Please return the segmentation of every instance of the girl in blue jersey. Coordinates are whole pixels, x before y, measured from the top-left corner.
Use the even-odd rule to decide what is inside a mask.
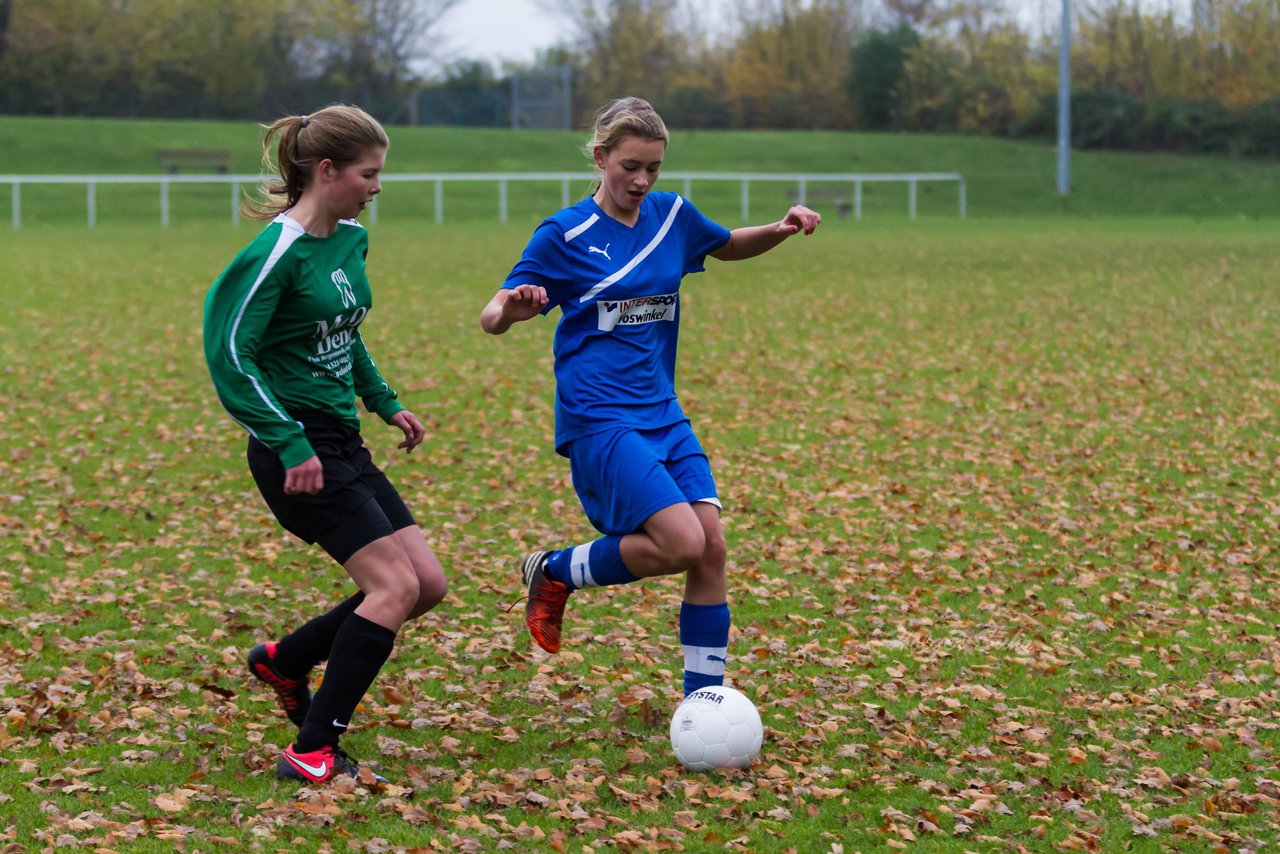
[[[380,124],[361,109],[338,105],[307,115],[286,117],[269,126],[264,142],[264,162],[279,169],[280,181],[268,186],[268,199],[250,214],[272,221],[223,271],[206,297],[204,321],[206,358],[218,397],[231,416],[249,432],[247,463],[260,491],[282,526],[308,543],[316,543],[347,571],[360,591],[276,641],[259,644],[248,653],[249,672],[273,688],[284,711],[300,731],[278,761],[278,776],[304,782],[325,782],[339,774],[358,776],[358,765],[338,744],[357,706],[388,657],[401,624],[431,610],[446,594],[443,570],[413,516],[363,444],[355,399],[405,435],[399,447],[409,452],[423,440],[425,430],[381,376],[364,343],[360,329],[374,302],[365,269],[368,235],[355,218],[378,193],[389,140]],[[325,679],[313,698],[309,686],[310,670],[326,659]]]
[[[684,657],[684,693],[723,683],[730,625],[725,572],[726,554],[716,487],[707,458],[675,396],[674,375],[680,307],[679,290],[684,274],[703,271],[707,255],[727,262],[763,254],[796,233],[812,234],[822,218],[804,205],[792,206],[777,223],[729,230],[703,216],[692,204],[675,193],[653,192],[670,137],[661,118],[645,100],[629,97],[608,103],[596,116],[594,134],[585,148],[602,174],[594,195],[547,218],[534,233],[523,254],[481,316],[483,330],[498,336],[515,324],[559,307],[563,314],[555,333],[556,451],[570,460],[574,486],[590,521],[605,536],[590,542],[524,556],[520,571],[527,590],[526,623],[535,641],[548,652],[558,652],[565,605],[574,590],[678,573],[687,575],[679,628]]]

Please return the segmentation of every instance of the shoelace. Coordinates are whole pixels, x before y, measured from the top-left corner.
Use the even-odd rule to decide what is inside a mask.
[[[342,766],[358,766],[358,761],[352,757],[340,746],[335,745],[333,749],[336,763]]]

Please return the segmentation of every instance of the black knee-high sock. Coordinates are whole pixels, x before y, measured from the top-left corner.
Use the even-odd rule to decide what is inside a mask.
[[[315,695],[295,742],[295,748],[300,752],[309,752],[327,744],[335,744],[346,729],[358,704],[392,651],[396,633],[353,612],[345,621],[335,637],[322,685]]]
[[[301,678],[319,663],[325,660],[329,655],[338,631],[346,620],[365,599],[362,592],[343,601],[327,613],[314,618],[292,632],[279,642],[273,662],[281,674],[289,678]]]

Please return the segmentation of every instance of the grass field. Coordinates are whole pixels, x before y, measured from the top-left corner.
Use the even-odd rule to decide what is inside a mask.
[[[274,780],[275,755],[292,731],[242,666],[244,651],[347,593],[343,572],[277,530],[242,465],[243,435],[216,405],[200,356],[200,307],[206,287],[252,227],[38,227],[0,236],[0,288],[9,320],[0,346],[4,503],[0,521],[0,851],[77,847],[121,851],[197,850],[722,850],[1262,850],[1280,843],[1280,679],[1275,341],[1280,337],[1274,228],[1251,220],[944,220],[834,223],[763,258],[686,279],[679,390],[713,461],[724,502],[734,624],[728,680],[755,699],[768,730],[761,758],[743,774],[682,773],[670,756],[665,726],[678,698],[677,579],[583,594],[571,600],[564,654],[533,652],[523,631],[513,559],[529,547],[590,537],[551,437],[550,321],[493,340],[480,332],[476,316],[522,247],[529,227],[382,223],[371,230],[376,306],[364,331],[381,368],[428,427],[428,442],[410,457],[393,455],[397,432],[366,419],[366,438],[421,520],[452,581],[447,601],[406,632],[358,717],[349,748],[395,782],[382,792],[343,786],[304,791]]]

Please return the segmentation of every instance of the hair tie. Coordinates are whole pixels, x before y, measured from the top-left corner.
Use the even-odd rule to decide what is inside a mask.
[[[308,115],[304,114],[301,117],[301,127],[305,129],[308,125],[309,119]]]

